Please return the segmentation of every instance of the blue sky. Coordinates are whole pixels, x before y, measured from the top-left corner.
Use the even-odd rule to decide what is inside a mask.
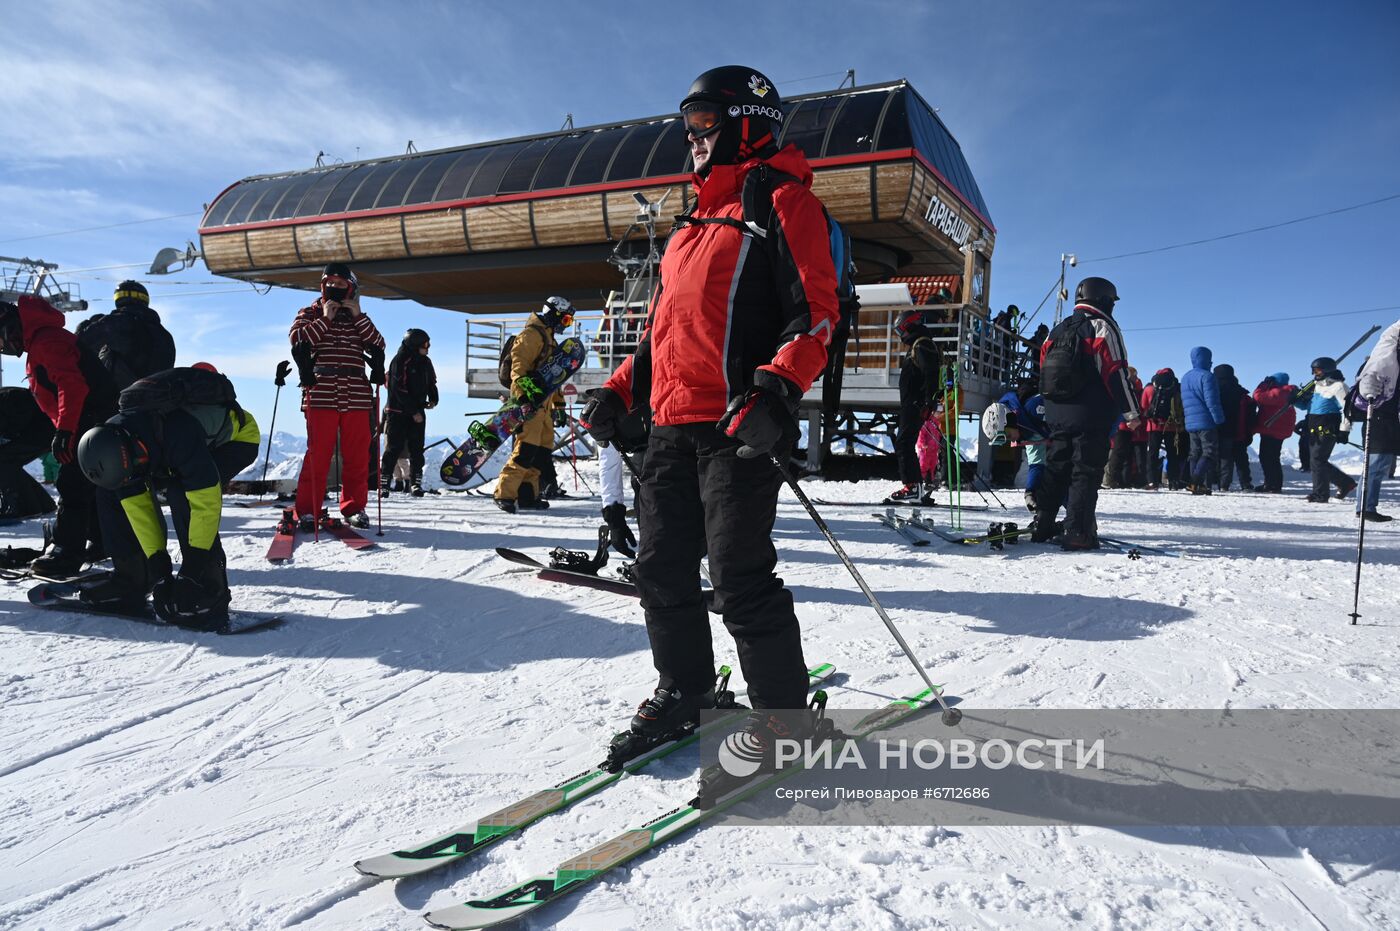
[[[788,95],[831,88],[850,67],[862,84],[908,77],[959,139],[998,228],[991,298],[1033,309],[1057,275],[1062,251],[1086,260],[1223,234],[1400,193],[1400,6],[1389,0],[1330,3],[860,3],[852,4],[652,3],[624,11],[577,3],[187,3],[52,3],[26,9],[25,41],[8,43],[0,90],[13,107],[0,138],[0,255],[43,257],[70,269],[147,262],[159,248],[192,240],[202,205],[243,175],[310,167],[319,151],[347,160],[401,152],[409,138],[424,149],[556,129],[570,111],[579,125],[669,112],[700,70],[737,61],[760,68]],[[1230,321],[1344,312],[1400,305],[1400,199],[1384,204],[1209,245],[1114,261],[1082,262],[1076,273],[1110,276],[1124,297],[1117,312],[1137,368],[1186,367],[1190,346],[1207,344],[1250,385],[1279,368],[1301,377],[1315,355],[1340,352],[1371,323],[1389,324],[1400,309],[1246,326],[1215,326]],[[130,274],[145,279],[186,364],[206,358],[232,374],[246,403],[265,424],[272,405],[271,370],[286,353],[285,332],[303,292],[255,293],[199,267],[164,279],[145,277],[143,267],[73,273],[95,309],[106,309],[113,283]],[[405,302],[367,302],[367,308],[393,345],[409,325],[429,329],[445,394],[429,432],[460,434],[465,410],[462,316]],[[45,234],[177,214],[193,216],[85,233]],[[301,432],[291,397],[283,398],[278,427]]]

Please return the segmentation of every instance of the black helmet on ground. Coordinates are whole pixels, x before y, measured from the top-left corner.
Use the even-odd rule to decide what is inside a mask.
[[[149,463],[149,452],[144,444],[123,427],[115,424],[102,424],[87,431],[79,441],[77,452],[78,462],[85,476],[96,486],[108,490],[116,490],[144,476]]]
[[[1076,287],[1075,296],[1076,303],[1085,303],[1107,312],[1112,310],[1114,304],[1119,300],[1119,296],[1113,283],[1105,278],[1091,276],[1082,279]]]
[[[113,297],[114,303],[117,308],[128,306],[149,306],[149,292],[143,284],[134,280],[125,280],[116,287]]]
[[[328,263],[324,268],[320,283],[320,291],[323,298],[336,301],[342,301],[355,297],[358,291],[358,280],[347,264],[339,262]]]
[[[1311,364],[1311,369],[1315,371],[1330,372],[1337,368],[1337,361],[1331,357],[1317,357]]]
[[[24,352],[23,337],[23,328],[17,305],[7,301],[0,301],[0,353],[16,356],[20,355]]]
[[[430,338],[428,333],[421,329],[415,328],[411,328],[406,331],[403,340],[404,345],[416,350],[430,343]]]
[[[780,95],[771,81],[755,69],[740,65],[729,65],[708,70],[697,77],[679,106],[688,134],[697,138],[714,137],[709,164],[737,164],[757,155],[768,154],[776,150],[778,138],[781,134],[784,116]]]
[[[573,324],[575,313],[572,303],[566,298],[559,296],[552,296],[546,299],[538,315],[542,322],[553,329],[561,330]]]

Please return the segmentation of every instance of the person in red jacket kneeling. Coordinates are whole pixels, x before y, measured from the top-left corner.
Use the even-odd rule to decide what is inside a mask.
[[[782,475],[769,457],[785,458],[797,436],[796,409],[803,394],[822,371],[837,315],[836,280],[824,207],[811,190],[812,171],[798,147],[775,145],[783,116],[779,94],[765,76],[751,68],[729,65],[702,73],[680,105],[694,161],[695,204],[668,240],[646,330],[637,349],[594,394],[581,419],[596,439],[605,442],[615,438],[619,419],[630,411],[648,411],[652,425],[638,502],[642,539],[635,569],[659,683],[632,720],[632,733],[648,738],[680,732],[697,722],[701,709],[715,704],[715,660],[698,567],[707,551],[716,611],[735,638],[739,660],[754,709],[803,709],[809,685],[792,597],[775,574],[776,555],[771,536]],[[757,715],[748,725],[762,742],[770,722],[800,730],[807,719],[802,713]],[[772,191],[752,198],[762,216],[746,218],[740,200],[747,181]]]

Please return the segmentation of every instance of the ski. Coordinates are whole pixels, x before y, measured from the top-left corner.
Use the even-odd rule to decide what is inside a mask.
[[[423,916],[430,926],[445,929],[480,929],[512,922],[542,906],[576,891],[619,865],[667,843],[689,829],[758,792],[803,771],[803,766],[793,766],[740,785],[704,811],[689,804],[669,810],[638,827],[627,830],[614,838],[565,861],[554,870],[509,887],[487,897],[428,912]],[[844,738],[858,740],[907,718],[934,703],[933,692],[926,690],[916,695],[898,700],[862,719]]]
[[[1005,543],[1016,544],[1022,536],[1028,536],[1032,531],[1032,527],[1017,527],[1013,524],[993,523],[985,535],[967,535],[944,529],[919,514],[918,510],[914,510],[908,520],[910,524],[952,543],[971,545],[989,544],[991,548],[1000,550]]]
[[[267,552],[266,559],[271,562],[281,562],[290,558],[295,548],[296,542],[295,538],[297,523],[294,509],[284,508],[282,515],[276,526],[274,538]]]
[[[112,570],[90,567],[84,572],[76,576],[63,578],[38,575],[27,569],[0,569],[0,580],[12,582],[46,582],[51,584],[82,586],[105,579],[111,575]]]
[[[547,815],[565,808],[619,780],[624,774],[635,773],[651,763],[695,742],[701,736],[728,722],[722,719],[675,740],[662,743],[631,759],[615,770],[600,765],[570,777],[550,788],[527,796],[443,836],[411,848],[359,860],[353,865],[361,874],[382,879],[399,878],[430,871],[473,854],[503,837],[518,831]],[[836,668],[827,662],[808,670],[809,685],[814,686],[830,678]],[[729,669],[722,666],[721,679],[727,679]]]
[[[78,599],[82,586],[70,583],[44,582],[28,590],[28,599],[31,604],[44,609],[127,619],[178,630],[194,630],[169,623],[158,617],[148,604],[145,610],[136,612],[109,610],[86,604]],[[226,623],[211,632],[223,635],[244,633],[276,627],[283,623],[281,617],[260,613],[230,611]]]
[[[341,541],[353,550],[362,550],[375,547],[377,544],[372,540],[362,536],[338,518],[323,517],[320,530]]]
[[[1110,538],[1098,536],[1099,543],[1120,551],[1126,552],[1130,558],[1138,558],[1142,553],[1146,553],[1174,558],[1185,558],[1186,554],[1173,550],[1135,543],[1115,538]]]
[[[892,508],[882,513],[877,512],[872,515],[881,523],[893,530],[913,546],[927,546],[931,542],[927,539],[920,537],[909,528],[908,522],[896,516]]]
[[[887,498],[880,501],[831,501],[815,498],[811,498],[813,504],[830,507],[881,507],[895,505],[911,505],[923,508],[956,509],[964,511],[985,511],[990,509],[990,505],[973,505],[965,504],[960,506],[945,504],[922,500],[896,501]]]

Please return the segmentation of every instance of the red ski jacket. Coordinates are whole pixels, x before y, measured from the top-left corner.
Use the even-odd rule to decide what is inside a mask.
[[[77,337],[65,329],[65,316],[45,300],[34,296],[19,296],[18,302],[26,359],[26,371],[33,397],[57,429],[79,434],[79,422],[90,392],[89,377],[96,377],[95,373],[85,370]],[[104,386],[104,410],[112,405],[111,386]]]
[[[799,179],[773,188],[773,220],[766,238],[723,222],[684,223],[670,236],[661,265],[661,281],[650,308],[647,326],[635,355],[624,360],[606,383],[633,410],[650,408],[653,422],[662,426],[719,421],[730,400],[752,388],[755,371],[761,368],[785,379],[804,393],[825,368],[827,349],[838,317],[837,284],[825,214],[819,200],[811,193],[812,171],[801,151],[791,144],[766,161],[771,168]],[[726,218],[742,226],[741,195],[745,176],[762,162],[756,158],[740,165],[714,166],[707,177],[692,178],[698,204],[690,216],[699,221]]]

